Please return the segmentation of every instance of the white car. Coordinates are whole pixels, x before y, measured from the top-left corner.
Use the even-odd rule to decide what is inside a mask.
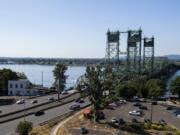
[[[25,100],[23,99],[19,100],[15,103],[17,104],[21,104],[25,103]]]
[[[130,111],[129,114],[130,115],[137,116],[141,116],[142,115],[142,111],[138,110],[132,110],[134,111]]]
[[[122,104],[126,104],[127,101],[125,100],[119,100],[119,103]]]
[[[38,100],[32,100],[31,103],[32,104],[38,103]]]
[[[54,97],[48,97],[49,102],[50,101],[54,101],[55,100]]]
[[[112,117],[111,122],[114,123],[118,123],[118,118],[114,117]]]
[[[61,95],[62,94],[63,95],[67,95],[69,93],[66,91],[62,91]]]

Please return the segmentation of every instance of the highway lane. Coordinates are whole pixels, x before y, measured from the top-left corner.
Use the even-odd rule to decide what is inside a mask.
[[[59,107],[55,108],[45,111],[45,114],[41,116],[38,116],[30,115],[26,117],[26,120],[29,121],[33,122],[34,126],[35,126],[43,122],[51,119],[58,116],[62,115],[71,111],[70,109],[69,111],[69,106],[70,106],[75,103],[73,102],[66,104]],[[15,129],[17,125],[19,122],[24,120],[25,119],[21,118],[19,119],[18,119],[8,122],[1,124],[0,125],[0,135],[12,135],[15,131]],[[84,106],[88,104],[88,102],[87,102],[84,103],[79,105]]]
[[[76,95],[73,95],[64,99],[63,99],[59,102],[53,102],[48,104],[42,105],[38,107],[34,108],[24,111],[13,114],[6,116],[0,118],[0,123],[4,122],[4,121],[6,122],[7,120],[11,120],[15,118],[18,118],[24,116],[24,114],[31,114],[40,110],[45,110],[51,107],[59,106],[62,105],[62,104],[78,98],[79,98],[79,94],[74,94]]]
[[[1,115],[12,112],[24,109],[24,107],[27,108],[40,104],[44,103],[49,102],[48,98],[53,97],[55,99],[59,98],[57,96],[57,94],[51,94],[53,95],[48,95],[35,98],[31,99],[26,99],[25,101],[25,105],[23,104],[17,104],[15,103],[11,105],[8,105],[0,106],[0,109],[2,110],[2,114],[1,112],[0,115]],[[34,104],[31,104],[31,101],[34,100],[36,100],[34,99],[38,100],[38,103]],[[61,95],[60,98],[67,96],[68,94],[66,95]],[[75,91],[70,91],[69,94],[70,94]]]

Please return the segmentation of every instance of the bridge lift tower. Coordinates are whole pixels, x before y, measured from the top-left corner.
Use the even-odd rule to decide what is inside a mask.
[[[118,31],[112,31],[108,30],[107,35],[107,40],[106,55],[106,59],[108,63],[115,65],[119,64],[119,57],[120,49],[119,50],[120,43],[119,45],[120,32]]]
[[[143,55],[143,68],[144,70],[152,73],[154,68],[154,37],[150,38],[145,37],[144,40]]]
[[[127,68],[128,72],[136,72],[140,74],[141,72],[141,46],[142,34],[142,30],[140,29],[138,30],[133,30],[135,31],[129,30],[128,32],[127,47]]]

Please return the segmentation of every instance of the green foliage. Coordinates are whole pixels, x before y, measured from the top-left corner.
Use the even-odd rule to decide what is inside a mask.
[[[26,77],[25,73],[23,73],[17,72],[17,75],[19,79],[27,79],[27,75]]]
[[[165,130],[164,126],[159,124],[160,125],[156,124],[152,124],[151,126],[151,130],[152,129],[156,130],[161,131]]]
[[[138,90],[138,88],[135,82],[131,81],[125,81],[127,82],[123,82],[117,85],[116,90],[117,91],[119,96],[122,97],[131,98],[137,94]]]
[[[8,88],[8,81],[10,80],[14,80],[23,79],[27,78],[24,73],[17,73],[13,71],[10,69],[4,69],[6,68],[0,70],[0,89],[7,90]],[[8,93],[3,93],[6,94]]]
[[[147,81],[145,85],[145,88],[148,92],[148,97],[153,98],[159,98],[157,97],[162,96],[163,92],[163,82],[161,80],[157,79],[151,79]]]
[[[58,100],[59,98],[59,93],[64,90],[67,77],[65,74],[66,70],[67,70],[67,66],[63,64],[57,64],[54,69],[53,72],[53,73],[55,80],[55,84],[54,82],[56,89],[57,87],[58,93]]]
[[[175,133],[175,135],[180,135],[180,130],[177,130]]]
[[[32,129],[33,125],[32,122],[24,121],[25,122],[21,122],[23,121],[19,122],[18,126],[17,124],[16,132],[20,134],[18,135],[28,135],[28,134]]]
[[[105,69],[104,67],[97,65],[99,66],[89,66],[86,68],[86,72],[84,77],[79,83],[77,86],[77,88],[81,94],[81,96],[88,96],[93,106],[94,111],[94,119],[96,119],[96,111],[103,107],[105,104],[106,106],[106,102],[110,102],[115,99],[116,99],[114,88],[114,75],[111,67],[107,67]],[[104,94],[107,93],[109,94]]]
[[[179,76],[177,77],[176,78],[176,79],[172,81],[171,81],[170,85],[170,89],[173,95],[174,94],[178,94],[178,95],[180,99],[180,76]]]

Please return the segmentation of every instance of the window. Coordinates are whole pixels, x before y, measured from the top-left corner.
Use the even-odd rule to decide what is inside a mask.
[[[10,88],[13,88],[13,86],[14,85],[10,84]]]
[[[22,85],[21,83],[20,88],[23,88],[23,84]]]
[[[18,84],[17,85],[16,83],[15,88],[18,88]]]

